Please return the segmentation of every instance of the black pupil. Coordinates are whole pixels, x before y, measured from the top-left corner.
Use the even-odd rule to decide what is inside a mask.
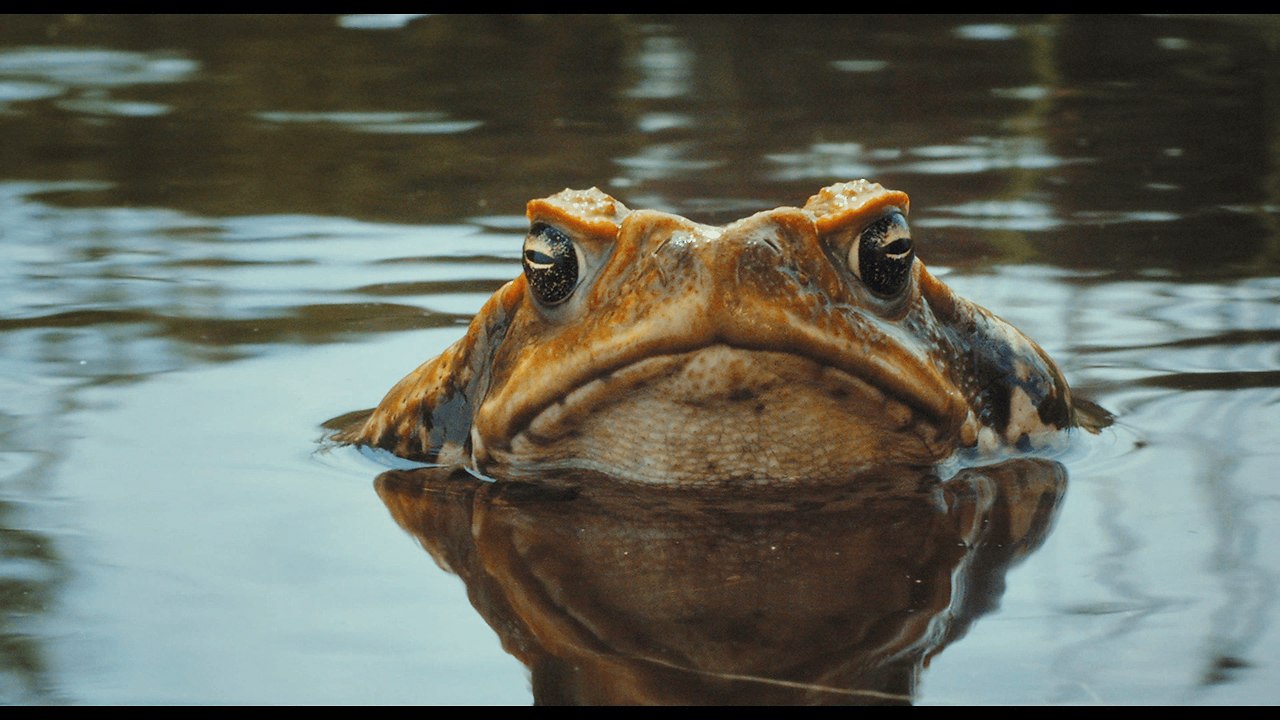
[[[888,244],[883,246],[884,253],[888,255],[900,255],[910,250],[910,243],[908,239],[904,238],[900,238]]]
[[[539,265],[547,265],[555,262],[555,258],[539,251],[530,249],[525,251],[525,260],[529,263]]]
[[[526,239],[523,257],[524,270],[531,291],[538,300],[549,305],[561,302],[571,295],[578,282],[578,261],[572,240],[562,231],[544,224],[535,224]]]

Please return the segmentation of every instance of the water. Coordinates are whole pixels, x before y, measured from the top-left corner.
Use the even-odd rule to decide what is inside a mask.
[[[936,651],[914,686],[914,703],[1276,703],[1279,674],[1276,437],[1280,422],[1280,113],[1280,23],[1269,17],[765,18],[352,16],[342,17],[4,17],[0,29],[0,515],[0,701],[11,703],[530,703],[530,672],[488,624],[495,611],[470,599],[480,576],[458,563],[471,588],[433,562],[369,457],[319,445],[324,419],[370,405],[406,371],[452,342],[489,293],[517,273],[524,201],[564,188],[597,185],[627,202],[717,223],[805,198],[826,183],[865,176],[910,193],[920,256],[958,292],[1000,313],[1046,346],[1078,391],[1117,414],[1116,425],[1059,456],[1065,487],[1035,540],[979,583],[991,603],[966,616],[956,599],[911,657]],[[763,682],[760,673],[719,685],[691,699],[750,699]],[[506,523],[545,515],[508,498]],[[653,518],[594,499],[620,518]],[[656,633],[649,645],[672,648],[678,637]],[[649,570],[682,579],[689,565]],[[757,633],[791,622],[768,614]],[[839,551],[836,539],[804,553]]]

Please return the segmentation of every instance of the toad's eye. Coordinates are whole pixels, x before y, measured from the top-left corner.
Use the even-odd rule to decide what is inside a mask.
[[[849,251],[848,264],[853,273],[875,294],[884,297],[897,295],[907,284],[914,259],[914,252],[909,228],[903,215],[895,210],[866,227],[851,246]]]
[[[544,305],[553,305],[563,302],[572,294],[578,283],[581,266],[581,256],[572,239],[562,231],[541,222],[532,226],[524,242],[522,260],[524,270],[531,292]]]

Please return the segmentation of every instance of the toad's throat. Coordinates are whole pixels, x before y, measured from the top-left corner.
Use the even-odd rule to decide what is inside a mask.
[[[923,397],[924,392],[903,393],[909,378],[895,378],[893,383],[877,382],[880,378],[793,353],[712,345],[700,349],[650,356],[577,383],[541,408],[524,408],[525,424],[511,428],[510,442],[476,446],[477,457],[505,465],[553,465],[629,467],[633,476],[652,471],[656,457],[667,471],[684,463],[695,472],[739,476],[763,473],[771,478],[785,473],[788,465],[813,471],[816,451],[817,473],[837,473],[879,462],[934,462],[954,450],[954,438],[967,413],[959,412],[952,398]]]

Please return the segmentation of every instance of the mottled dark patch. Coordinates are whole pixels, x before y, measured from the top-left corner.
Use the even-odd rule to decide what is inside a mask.
[[[756,395],[755,391],[749,388],[740,387],[734,389],[729,393],[728,398],[731,402],[743,402],[755,399]]]
[[[1040,375],[1045,372],[1036,356],[1023,356],[1020,348],[1015,348],[1004,341],[1004,334],[1001,329],[985,318],[980,318],[973,335],[961,341],[969,344],[967,356],[977,389],[975,397],[978,421],[1004,435],[1010,423],[1012,398],[1015,388],[1021,388],[1038,409],[1046,400],[1046,379]],[[1018,376],[1017,365],[1021,362],[1031,369],[1030,378],[1022,381]],[[1049,407],[1041,412],[1053,412]]]
[[[452,389],[443,401],[432,407],[425,403],[422,406],[422,428],[426,431],[427,443],[426,451],[430,459],[434,459],[442,447],[449,443],[463,445],[469,438],[473,414],[471,404],[465,394]]]
[[[976,395],[976,403],[978,407],[977,417],[982,425],[989,426],[1003,434],[1009,423],[1011,404],[1011,387],[1005,383],[1006,376],[989,378]]]
[[[1065,383],[1059,380],[1053,391],[1038,404],[1037,413],[1042,423],[1059,428],[1066,428],[1072,424],[1071,411],[1069,404],[1063,401],[1066,393]]]
[[[380,435],[372,439],[372,446],[394,451],[399,450],[399,445],[402,441],[398,434],[396,428],[387,426]]]

